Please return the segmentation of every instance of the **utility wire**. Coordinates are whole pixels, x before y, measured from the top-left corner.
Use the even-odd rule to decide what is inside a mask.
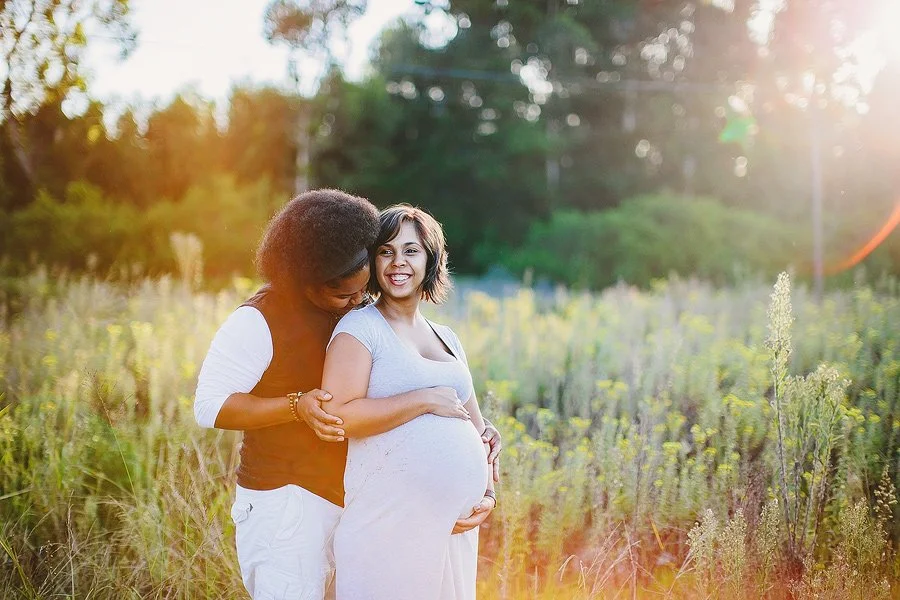
[[[590,78],[580,78],[576,79],[555,79],[554,81],[566,86],[576,86],[597,91],[624,92],[634,91],[641,92],[708,93],[728,91],[734,89],[735,83],[718,83],[670,82],[663,81],[630,79],[615,81],[601,81]],[[516,75],[489,71],[458,69],[445,69],[413,65],[399,65],[389,68],[389,76],[400,76],[415,75],[428,77],[488,81],[524,85],[521,79]]]
[[[585,77],[579,78],[553,80],[565,86],[579,86],[584,89],[608,92],[661,92],[684,93],[719,93],[733,89],[736,83],[718,83],[672,82],[652,80],[629,79],[614,81],[601,81],[594,78]],[[418,76],[464,80],[491,81],[519,85],[525,85],[519,76],[511,73],[457,68],[439,68],[416,65],[396,65],[389,68],[388,76]],[[171,46],[189,49],[209,49],[208,45],[196,44],[171,40],[156,40],[139,37],[137,43],[161,46]],[[127,37],[93,34],[89,37],[120,42],[135,41]]]

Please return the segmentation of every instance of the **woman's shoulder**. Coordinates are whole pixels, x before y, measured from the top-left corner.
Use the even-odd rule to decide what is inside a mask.
[[[427,321],[433,328],[447,333],[451,333],[455,334],[450,326],[443,323],[438,322],[428,317],[424,317]]]
[[[341,318],[333,331],[329,345],[341,333],[349,335],[364,345],[374,357],[381,344],[382,337],[376,319],[378,315],[371,312],[376,310],[372,305],[360,308],[353,309]]]
[[[428,319],[428,321],[431,326],[439,335],[443,339],[451,341],[457,348],[461,348],[461,342],[458,336],[450,326]]]
[[[363,307],[352,309],[341,318],[338,323],[338,326],[350,324],[370,324],[375,322],[378,317],[376,313],[377,309],[374,305],[371,304]]]
[[[372,304],[364,307],[354,309],[350,311],[341,318],[335,327],[332,338],[339,333],[348,333],[360,339],[365,339],[370,342],[374,341],[380,329],[380,322],[381,318],[376,309]]]

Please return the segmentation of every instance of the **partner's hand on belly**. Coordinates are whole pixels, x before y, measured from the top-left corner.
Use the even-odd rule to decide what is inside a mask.
[[[457,520],[452,530],[452,534],[456,534],[465,532],[481,525],[491,513],[495,506],[495,501],[489,497],[484,497],[474,508],[470,516]]]

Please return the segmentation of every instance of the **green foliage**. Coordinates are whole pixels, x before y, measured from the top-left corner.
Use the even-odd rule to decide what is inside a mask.
[[[146,211],[108,199],[94,186],[82,182],[69,185],[62,200],[56,199],[46,192],[41,192],[35,202],[20,210],[0,214],[0,224],[8,225],[9,235],[0,240],[0,253],[14,260],[6,268],[21,272],[30,263],[38,262],[75,270],[93,270],[127,278],[142,273],[178,272],[179,263],[171,241],[173,232],[194,233],[205,255],[203,275],[216,281],[226,280],[236,273],[252,273],[254,249],[269,219],[283,202],[265,180],[238,186],[231,177],[220,176],[191,187],[183,197],[175,201],[158,202]]]
[[[222,145],[214,118],[212,103],[197,97],[179,95],[167,106],[151,114],[148,120],[146,131],[142,137],[146,147],[146,168],[150,171],[144,174],[145,193],[143,205],[147,205],[167,200],[176,200],[184,196],[192,186],[204,183],[213,174],[218,172],[221,162]]]
[[[456,272],[479,273],[497,264],[536,268],[558,281],[598,288],[621,279],[643,285],[672,271],[728,282],[736,278],[735,269],[771,275],[790,264],[805,273],[808,251],[811,140],[815,131],[822,142],[826,264],[838,264],[878,231],[896,203],[900,144],[889,126],[896,104],[900,68],[888,63],[865,96],[848,93],[862,83],[849,75],[834,95],[832,74],[846,69],[830,37],[845,34],[841,47],[860,31],[851,2],[834,2],[821,12],[807,0],[770,14],[776,33],[802,23],[794,36],[774,35],[765,58],[746,21],[767,22],[750,2],[723,11],[721,2],[568,2],[550,0],[419,2],[413,14],[440,13],[457,20],[457,34],[440,46],[430,39],[423,19],[409,18],[385,31],[373,56],[372,73],[360,82],[345,82],[338,69],[330,69],[314,99],[271,88],[236,88],[222,111],[192,93],[181,94],[164,106],[127,108],[115,127],[106,128],[112,108],[86,101],[84,114],[73,114],[65,100],[88,86],[79,65],[94,26],[117,35],[128,47],[127,2],[14,1],[0,9],[0,36],[14,52],[4,101],[18,103],[11,119],[0,115],[0,206],[10,213],[35,201],[38,189],[63,199],[69,183],[84,181],[98,187],[110,202],[148,209],[159,202],[179,202],[191,189],[223,174],[246,186],[267,178],[275,193],[287,196],[305,176],[314,186],[336,186],[367,196],[381,206],[403,201],[426,207],[444,223]],[[363,1],[335,0],[315,3],[270,2],[265,19],[269,39],[324,57],[332,50],[320,41],[340,36],[365,7]],[[897,270],[900,245],[892,235],[867,263],[875,276]],[[696,202],[649,207],[642,194],[699,196]],[[826,107],[805,96],[810,73],[816,73]],[[575,262],[561,251],[539,247],[543,241],[574,251]],[[859,103],[860,113],[849,111],[836,96]],[[730,209],[705,204],[702,198],[715,198]],[[30,31],[14,44],[30,17]],[[799,106],[817,106],[816,118]],[[833,279],[849,285],[850,274]],[[531,228],[533,243],[522,244]]]
[[[0,73],[0,122],[34,110],[50,96],[62,97],[71,92],[84,91],[86,85],[81,61],[86,51],[88,41],[85,31],[90,28],[117,36],[125,53],[134,39],[127,20],[129,9],[129,0],[97,1],[80,2],[73,0],[11,0],[0,4],[0,41],[8,67]]]
[[[806,377],[789,375],[788,363],[792,352],[792,310],[790,277],[782,272],[772,293],[768,312],[769,334],[765,342],[771,353],[772,395],[772,425],[768,468],[776,497],[762,511],[755,544],[749,543],[743,511],[739,508],[727,526],[719,530],[714,512],[707,509],[703,519],[688,535],[691,551],[684,564],[696,570],[702,593],[707,594],[713,586],[724,586],[725,597],[738,597],[752,583],[761,596],[768,591],[769,575],[779,544],[785,571],[799,570],[803,576],[790,584],[796,598],[837,598],[890,597],[889,569],[885,563],[889,549],[882,524],[889,520],[894,485],[884,468],[872,519],[865,499],[848,506],[844,492],[850,472],[837,469],[848,446],[841,443],[852,429],[858,410],[846,404],[849,381],[841,378],[836,368],[823,364]],[[828,567],[815,559],[826,554],[817,546],[820,532],[838,540]],[[830,503],[831,512],[841,514],[836,526],[825,521]],[[751,561],[758,568],[746,570]],[[877,581],[872,591],[866,587]],[[855,476],[866,476],[865,470]]]
[[[234,88],[229,99],[228,126],[222,136],[223,150],[223,170],[232,175],[240,184],[250,184],[267,178],[275,191],[287,197],[293,190],[297,142],[295,133],[298,119],[303,113],[310,110],[309,102],[303,102],[300,97],[287,94],[275,88],[250,89]]]
[[[40,192],[34,202],[7,216],[10,234],[3,239],[2,253],[21,259],[36,260],[79,270],[94,267],[106,269],[117,263],[139,259],[136,252],[138,213],[133,207],[113,202],[103,197],[97,188],[88,184],[75,183],[68,185],[63,200],[56,200],[46,192]]]
[[[897,455],[891,437],[900,427],[893,410],[898,390],[881,382],[900,362],[900,346],[877,345],[884,335],[892,339],[900,318],[900,297],[867,289],[830,293],[822,304],[813,303],[803,287],[766,322],[767,287],[748,285],[719,291],[703,284],[671,280],[642,293],[622,285],[597,295],[561,291],[546,297],[526,289],[497,299],[460,282],[456,296],[433,316],[453,327],[464,341],[483,409],[504,433],[502,501],[482,533],[479,592],[483,598],[562,598],[577,600],[618,595],[681,598],[787,598],[789,573],[782,544],[787,537],[773,435],[772,352],[789,334],[791,352],[784,362],[785,377],[803,385],[819,382],[801,398],[784,386],[786,440],[803,444],[823,435],[812,414],[833,398],[814,368],[825,359],[855,380],[842,401],[852,422],[834,443],[840,461],[825,476],[828,502],[802,575],[791,588],[804,597],[879,597],[894,581],[891,537],[885,535],[897,476],[884,469],[884,457]],[[240,588],[228,515],[237,440],[231,433],[200,430],[193,422],[191,403],[197,372],[215,329],[254,287],[242,278],[214,294],[168,278],[138,280],[127,286],[38,269],[0,289],[0,307],[16,306],[0,330],[0,537],[8,548],[0,558],[0,597],[14,597],[27,585],[43,596],[64,594],[99,597],[209,597]],[[788,454],[812,472],[822,459],[813,446],[808,454]],[[866,481],[879,481],[875,517],[868,513]],[[196,240],[185,236],[186,265]],[[802,413],[809,432],[792,424]],[[799,498],[814,488],[801,482]],[[807,408],[798,412],[789,405],[797,400]]]
[[[786,273],[781,273],[771,297],[769,312],[769,336],[766,341],[771,353],[773,385],[772,400],[775,423],[773,433],[775,450],[773,471],[779,473],[779,490],[785,517],[789,558],[801,560],[815,548],[817,535],[825,511],[830,480],[834,473],[834,465],[842,459],[840,441],[854,421],[853,412],[845,405],[846,391],[850,382],[840,376],[836,368],[823,364],[806,377],[789,377],[787,366],[792,350],[791,324],[793,320],[790,279]]]
[[[338,75],[325,82],[314,122],[318,124],[311,161],[313,182],[316,187],[339,187],[365,196],[381,207],[405,201],[429,210],[444,225],[453,267],[461,272],[476,272],[487,264],[478,257],[481,246],[519,243],[532,219],[545,214],[547,201],[543,174],[545,137],[541,127],[518,116],[514,108],[524,102],[526,91],[507,82],[480,81],[430,74],[460,61],[498,69],[503,57],[480,53],[478,45],[467,44],[462,38],[437,51],[418,46],[418,31],[402,24],[383,37],[377,60],[382,73],[360,84],[345,82]],[[492,43],[488,30],[467,32],[467,41],[477,39],[478,44]],[[405,69],[421,67],[425,73],[406,73]]]
[[[674,273],[687,277],[693,275],[718,283],[734,282],[749,275],[772,274],[804,255],[796,246],[796,234],[776,221],[749,212],[727,207],[711,199],[656,195],[636,198],[608,211],[585,213],[558,210],[547,222],[536,222],[532,227],[525,245],[501,259],[517,273],[532,268],[535,274],[580,287],[601,288],[619,281],[645,286],[655,279]]]
[[[845,510],[842,515],[839,540],[831,564],[827,566],[810,559],[806,561],[803,577],[793,586],[793,595],[800,600],[870,600],[886,600],[892,597],[892,584],[886,576],[887,566],[885,561],[888,549],[875,521],[871,518],[868,507],[864,501],[859,501]]]
[[[264,19],[264,34],[269,43],[283,43],[294,51],[303,51],[308,54],[325,54],[330,60],[331,46],[336,35],[345,34],[351,22],[362,15],[366,11],[367,0],[328,0],[311,3],[292,0],[271,0],[266,8]]]
[[[231,177],[222,176],[192,187],[180,201],[157,203],[145,213],[145,240],[149,240],[156,253],[154,272],[173,271],[176,257],[170,252],[170,237],[173,230],[195,234],[202,246],[205,275],[219,281],[226,280],[235,274],[252,273],[254,250],[268,221],[287,198],[272,191],[269,181],[259,180],[249,184],[237,185]]]
[[[0,3],[0,45],[3,49],[4,68],[0,72],[0,165],[0,186],[13,188],[0,190],[0,208],[19,207],[32,199],[35,190],[46,185],[42,168],[53,161],[42,160],[41,152],[55,137],[66,137],[62,131],[53,131],[49,138],[23,131],[23,117],[32,114],[45,104],[60,106],[63,100],[73,98],[86,101],[87,84],[85,71],[81,64],[88,47],[87,30],[97,33],[106,32],[118,39],[124,56],[135,39],[127,20],[129,5],[128,0],[11,0]]]

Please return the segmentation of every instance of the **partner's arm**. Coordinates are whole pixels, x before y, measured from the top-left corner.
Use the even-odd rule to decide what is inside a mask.
[[[265,319],[257,309],[244,305],[230,315],[216,333],[199,374],[194,403],[195,420],[203,427],[236,430],[252,430],[286,423],[294,420],[287,397],[264,398],[249,393],[258,383],[271,362],[273,350],[271,335]],[[328,436],[334,442],[339,436],[338,419],[321,410],[318,400],[326,400],[331,397],[320,390],[311,390],[298,401],[298,413],[320,437]]]
[[[372,364],[372,355],[360,341],[348,333],[338,333],[331,342],[327,350],[323,378],[323,387],[330,390],[333,396],[328,406],[330,412],[342,420],[347,437],[365,437],[391,430],[423,414],[431,413],[447,417],[468,418],[468,414],[456,399],[456,392],[451,388],[441,387],[418,390],[383,399],[366,398]]]
[[[271,362],[273,350],[270,331],[264,317],[257,309],[245,306],[237,309],[217,331],[200,371],[194,404],[195,418],[200,426],[232,430],[252,430],[287,423],[294,420],[287,397],[261,397],[249,393],[260,380]],[[383,411],[384,432],[425,412],[437,412],[443,407],[457,404],[454,391],[449,388],[431,388],[391,397],[391,402],[377,402],[376,410]],[[327,441],[343,441],[342,419],[323,410],[321,403],[331,401],[331,394],[320,389],[306,391],[297,404],[298,414],[320,439]],[[381,432],[375,429],[368,435]]]
[[[500,466],[499,455],[502,449],[502,440],[499,430],[485,417],[483,417],[485,429],[481,439],[490,445],[490,450],[487,459],[493,468],[493,479],[495,483],[499,483],[500,479]]]

